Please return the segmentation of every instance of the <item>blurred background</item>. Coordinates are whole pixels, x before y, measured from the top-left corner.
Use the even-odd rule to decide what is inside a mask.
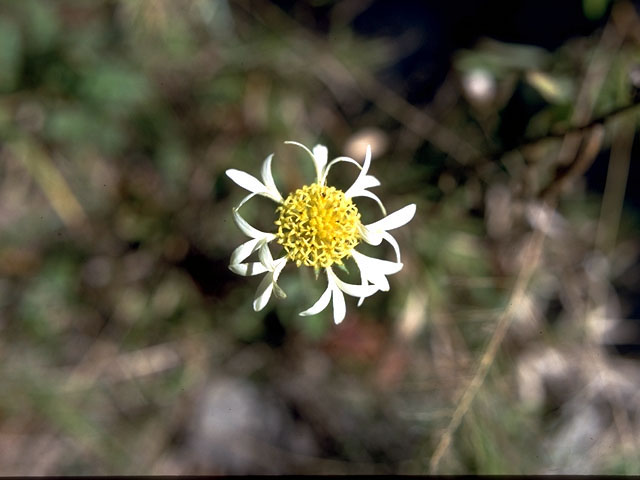
[[[640,97],[640,19],[638,2],[598,0],[502,2],[322,1],[124,0],[0,1],[0,475],[106,474],[385,473],[640,473],[640,312],[638,116]],[[392,291],[375,295],[360,307],[348,296],[346,321],[333,326],[330,309],[314,317],[298,317],[325,289],[308,270],[287,266],[280,283],[289,296],[256,313],[250,307],[260,277],[236,277],[227,267],[231,251],[246,239],[231,220],[231,209],[245,194],[223,174],[230,167],[258,174],[263,158],[275,151],[275,178],[284,193],[312,180],[310,161],[284,140],[327,144],[331,157],[348,154],[361,161],[367,144],[373,148],[372,173],[383,181],[377,192],[390,211],[415,202],[419,212],[410,224],[397,231],[405,269],[390,278]],[[246,218],[267,231],[275,217],[273,203],[257,201],[242,208]],[[348,185],[356,173],[348,166],[336,168],[335,183]],[[361,207],[364,218],[380,218],[366,198]]]

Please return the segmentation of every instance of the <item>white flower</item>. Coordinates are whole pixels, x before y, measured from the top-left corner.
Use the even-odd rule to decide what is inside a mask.
[[[299,314],[303,316],[318,314],[333,300],[333,317],[336,324],[341,322],[346,314],[344,293],[359,298],[358,306],[368,297],[379,291],[389,291],[389,283],[386,277],[402,269],[398,243],[388,231],[406,225],[415,216],[416,204],[408,205],[388,215],[380,199],[368,189],[380,185],[379,181],[368,173],[371,162],[371,148],[367,148],[363,166],[350,157],[338,157],[329,162],[327,148],[318,144],[311,150],[298,142],[284,142],[303,148],[314,162],[317,182],[301,187],[284,199],[275,185],[271,168],[273,153],[264,160],[261,172],[262,181],[247,173],[234,169],[227,170],[226,174],[237,184],[250,192],[233,211],[234,220],[240,229],[251,239],[235,249],[231,256],[229,268],[235,273],[246,276],[266,273],[257,290],[253,305],[255,311],[265,308],[272,294],[282,298],[287,297],[277,283],[280,274],[288,262],[324,270],[327,278],[327,288],[315,304]],[[276,233],[263,232],[249,225],[238,212],[241,206],[256,195],[262,195],[278,203],[279,218],[275,223],[278,228]],[[340,162],[348,162],[357,166],[361,171],[352,186],[345,192],[326,185],[327,175],[332,166]],[[360,214],[352,199],[358,197],[367,197],[376,201],[385,217],[366,226],[360,222]],[[384,240],[391,244],[396,254],[396,262],[373,258],[359,252],[354,248],[362,241],[377,247]],[[361,285],[349,284],[339,279],[331,266],[341,266],[343,259],[352,256],[361,273]],[[283,248],[283,256],[274,260],[268,245],[275,239]],[[256,262],[244,262],[256,250],[260,259]]]

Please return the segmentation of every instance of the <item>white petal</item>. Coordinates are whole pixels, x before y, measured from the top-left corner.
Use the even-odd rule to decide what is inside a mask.
[[[361,272],[362,277],[370,282],[382,291],[388,291],[390,287],[386,276],[397,273],[402,269],[403,265],[399,263],[378,259],[364,255],[356,251],[352,251],[352,254]]]
[[[333,280],[340,290],[347,294],[351,296],[358,297],[367,297],[372,295],[379,290],[374,286],[364,285],[357,285],[351,284],[344,282],[338,278],[332,270],[331,267],[327,267],[327,276]]]
[[[274,262],[274,271],[266,274],[259,285],[256,294],[253,304],[254,311],[260,311],[266,306],[275,287],[278,296],[282,297],[286,296],[277,284],[277,280],[282,270],[286,264],[286,257],[282,257]]]
[[[295,145],[304,149],[311,157],[316,171],[316,176],[319,183],[322,176],[323,169],[327,159],[327,152],[322,152],[319,147],[325,148],[321,145],[316,145],[313,152],[304,145],[300,143],[293,141],[286,141],[283,143],[288,144]],[[315,153],[318,152],[319,156],[317,159]]]
[[[239,215],[237,208],[233,208],[233,216],[236,223],[240,230],[248,236],[255,239],[263,239],[267,241],[271,241],[275,238],[275,234],[271,233],[263,232],[254,228]]]
[[[273,258],[270,251],[267,243],[266,242],[261,245],[259,251],[259,255],[260,263],[265,266],[268,271],[273,271],[275,268]]]
[[[367,174],[371,161],[371,149],[369,144],[366,151],[363,167],[361,167],[361,171],[351,187],[347,190],[346,194],[348,197],[350,193],[356,190],[360,190],[369,187],[363,186],[363,182],[368,175]],[[380,184],[378,181],[378,185]]]
[[[401,261],[399,245],[393,236],[387,232],[382,233],[383,240],[384,239],[391,244],[395,251],[397,259],[397,262],[400,263]]]
[[[275,185],[273,189],[265,185],[253,176],[245,172],[235,169],[229,169],[225,172],[227,176],[232,179],[235,183],[249,191],[254,195],[258,194],[269,198],[277,203],[281,203],[282,198]]]
[[[243,198],[240,202],[235,208],[235,210],[240,210],[240,207],[246,203],[258,194],[256,193],[250,193],[250,194]]]
[[[280,298],[286,298],[286,293],[278,286],[277,281],[281,273],[287,262],[287,257],[282,257],[276,260],[275,260],[273,264],[275,268],[273,273],[273,277],[274,291],[275,295]]]
[[[359,183],[360,188],[366,189],[375,187],[381,185],[381,182],[375,177],[371,175],[365,175]]]
[[[390,290],[390,285],[385,275],[377,273],[368,272],[365,276],[365,279],[377,288],[378,290],[386,292]],[[362,298],[364,297],[359,297]]]
[[[362,175],[366,175],[370,166],[372,154],[371,147],[370,145],[367,145],[364,162],[363,166]]]
[[[341,291],[336,284],[331,287],[332,293],[334,322],[336,325],[341,323],[344,319],[346,315],[346,308],[344,296]]]
[[[370,230],[367,226],[363,225],[359,225],[359,232],[364,241],[368,244],[376,246],[380,245],[383,239],[383,232],[377,232]]]
[[[304,145],[298,142],[292,141],[285,141],[284,143],[286,144],[295,145],[304,149],[311,157],[314,161],[315,163],[315,157],[313,153]]]
[[[326,167],[324,171],[320,180],[321,185],[325,183],[327,176],[332,166],[337,163],[343,162],[347,162],[352,163],[362,170],[362,167],[357,161],[352,158],[344,156],[336,158],[330,162]]]
[[[364,275],[363,276],[361,272],[361,284],[362,286],[366,286],[368,283]],[[358,302],[356,306],[360,307],[364,301],[366,297],[360,297]]]
[[[406,224],[414,217],[416,210],[416,204],[410,204],[393,213],[388,215],[382,219],[366,226],[369,231],[381,233],[382,232],[398,228]]]
[[[251,193],[243,198],[240,202],[235,208],[235,210],[237,210],[241,208],[246,202],[258,194],[254,193]]]
[[[273,294],[278,298],[283,299],[287,298],[287,295],[286,294],[277,283],[274,283],[273,285],[274,289]]]
[[[269,271],[261,262],[250,262],[248,263],[241,263],[231,264],[229,267],[230,270],[239,275],[246,276],[251,276],[260,274]]]
[[[373,193],[363,189],[363,190],[358,191],[351,194],[350,196],[345,193],[345,196],[352,198],[359,197],[367,197],[372,199],[377,202],[384,216],[385,214],[386,216],[386,209],[382,203],[378,196]]]
[[[255,312],[262,310],[267,304],[271,296],[273,288],[273,272],[269,272],[269,273],[265,275],[258,287],[255,298],[253,304],[253,308]]]
[[[308,309],[298,314],[301,316],[307,316],[314,315],[324,310],[328,305],[330,301],[332,293],[331,287],[328,285],[326,289],[319,299]]]
[[[263,163],[261,173],[262,179],[266,187],[270,192],[273,197],[277,198],[280,203],[283,199],[275,184],[272,172],[271,163],[272,165],[273,153],[267,157]]]
[[[392,262],[367,256],[354,250],[352,255],[361,273],[361,284],[366,285],[370,282],[382,291],[388,291],[390,287],[386,275],[390,275],[399,272],[402,268],[404,264],[397,262]],[[360,297],[358,304],[359,307],[363,302],[365,297]],[[399,249],[396,253],[399,255]],[[396,241],[391,237],[392,241]]]
[[[357,193],[370,188],[378,186],[381,184],[377,178],[370,175],[363,176],[359,176],[351,186],[345,193],[348,198],[358,196]]]
[[[354,250],[353,249],[352,254],[356,263],[367,268],[367,271],[373,271],[385,275],[389,275],[397,273],[403,268],[403,264],[401,263],[380,259],[368,256]]]
[[[233,252],[231,256],[230,265],[239,264],[248,257],[261,246],[261,242],[265,240],[258,238],[257,239],[253,239],[246,242],[237,247]]]
[[[324,170],[325,165],[327,164],[328,158],[328,150],[325,146],[318,144],[313,149],[314,164],[315,164],[318,181],[320,181],[322,175]]]
[[[229,169],[224,173],[238,185],[243,188],[253,193],[259,194],[267,191],[266,186],[255,177],[245,172],[235,169]]]

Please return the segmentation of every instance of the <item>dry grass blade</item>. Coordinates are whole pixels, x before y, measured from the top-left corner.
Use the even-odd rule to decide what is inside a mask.
[[[634,122],[626,118],[622,118],[614,125],[614,137],[612,143],[611,152],[601,210],[596,236],[595,247],[601,250],[608,250],[614,246],[621,217],[630,163],[635,129]]]
[[[496,327],[471,380],[456,403],[456,408],[449,423],[441,437],[430,460],[429,467],[430,474],[437,472],[440,461],[450,445],[453,436],[483,383],[496,355],[499,347],[508,329],[510,322],[522,299],[540,256],[545,235],[539,230],[535,230],[527,245],[527,260],[517,277],[506,308],[498,319]],[[565,135],[560,150],[558,159],[561,165],[564,159],[573,159],[567,167],[558,169],[554,179],[541,193],[541,197],[549,205],[555,204],[555,200],[562,190],[573,178],[584,173],[595,158],[602,144],[604,133],[604,127],[597,123],[584,138],[577,132]],[[573,117],[574,123],[585,124],[593,109],[593,92],[598,91],[604,79],[612,56],[600,54],[604,51],[610,52],[619,48],[622,39],[611,22],[605,29],[591,61],[586,75],[579,92]]]
[[[22,162],[47,197],[52,207],[67,227],[73,227],[86,220],[86,215],[81,205],[71,190],[67,182],[54,163],[45,152],[33,145],[29,146],[25,144],[8,146],[8,151]]]
[[[526,264],[520,271],[508,300],[508,304],[498,319],[496,327],[475,371],[474,375],[456,403],[456,408],[429,462],[429,472],[432,474],[436,473],[441,459],[450,445],[453,436],[483,383],[486,376],[496,356],[499,347],[508,329],[513,316],[518,310],[525,295],[527,286],[537,265],[542,249],[544,234],[541,230],[537,230],[532,235],[525,250]]]
[[[449,423],[441,437],[429,463],[429,473],[436,473],[440,461],[450,445],[452,437],[457,429],[483,383],[512,320],[518,311],[525,296],[528,284],[538,264],[542,250],[545,234],[543,230],[537,228],[531,236],[525,248],[523,266],[519,272],[508,300],[507,306],[498,318],[496,327],[487,346],[482,355],[471,380],[456,403],[456,408]],[[543,192],[542,197],[550,208],[554,207],[558,195],[564,186],[577,176],[583,173],[594,160],[601,146],[604,133],[602,126],[593,129],[584,142],[584,146],[571,165],[559,172],[551,183]],[[535,225],[543,225],[542,216],[547,209],[540,209],[536,215],[541,218],[531,223]]]

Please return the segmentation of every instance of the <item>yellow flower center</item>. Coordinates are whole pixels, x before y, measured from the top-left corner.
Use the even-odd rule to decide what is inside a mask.
[[[286,198],[281,206],[277,208],[280,217],[275,223],[278,227],[277,242],[283,246],[288,258],[296,263],[298,267],[302,265],[319,268],[328,267],[335,263],[342,264],[342,259],[350,255],[354,247],[359,243],[360,237],[358,229],[360,222],[360,215],[355,204],[338,189],[314,183],[296,190]]]

